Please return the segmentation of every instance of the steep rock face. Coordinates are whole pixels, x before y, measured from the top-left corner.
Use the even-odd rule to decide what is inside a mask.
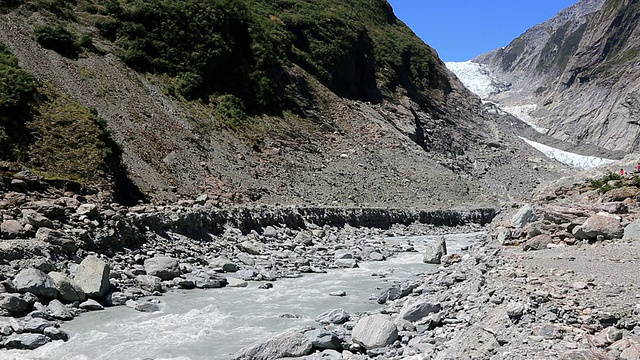
[[[24,5],[9,9],[0,19],[0,42],[8,46],[24,68],[41,81],[51,82],[57,89],[105,118],[109,131],[122,150],[122,160],[134,185],[151,199],[161,203],[205,193],[222,202],[298,203],[316,205],[378,205],[442,207],[493,201],[506,197],[525,198],[537,182],[556,177],[561,168],[543,159],[507,133],[503,133],[484,111],[479,99],[468,92],[446,69],[436,54],[397,19],[386,1],[374,1],[367,22],[336,2],[358,25],[316,22],[307,20],[307,7],[285,7],[288,2],[268,3],[262,20],[282,31],[289,54],[277,66],[255,69],[244,63],[259,60],[252,55],[210,71],[213,80],[221,72],[238,73],[236,66],[249,70],[274,70],[261,79],[275,84],[274,96],[282,96],[282,112],[261,111],[257,105],[251,118],[234,118],[233,109],[219,109],[230,98],[218,95],[223,84],[229,84],[228,93],[250,105],[252,82],[225,81],[199,84],[198,92],[217,91],[207,99],[189,100],[175,94],[175,83],[194,75],[167,66],[166,74],[156,67],[136,68],[135,35],[158,30],[150,27],[130,35],[124,30],[103,36],[83,10],[88,6],[83,2],[66,9],[78,20],[65,26],[92,34],[94,51],[82,51],[77,58],[64,57],[34,41],[34,27],[52,22],[50,13]],[[329,53],[325,64],[320,47],[335,28],[344,30],[345,52]],[[125,14],[116,21],[137,21],[130,9],[123,11],[107,7],[98,14]],[[245,44],[230,53],[239,54],[257,50],[241,38],[233,44]],[[167,80],[175,69],[177,78]],[[128,28],[141,29],[142,23]],[[394,39],[395,32],[405,35]]]
[[[640,104],[640,78],[637,68],[640,51],[639,34],[640,0],[608,0],[604,1],[582,1],[562,12],[548,22],[532,28],[505,48],[478,57],[476,61],[488,64],[497,77],[512,84],[512,89],[494,96],[496,100],[513,105],[534,104],[538,106],[531,114],[543,126],[550,129],[548,134],[560,139],[578,145],[588,144],[623,152],[632,152],[640,149],[640,114],[637,109]]]

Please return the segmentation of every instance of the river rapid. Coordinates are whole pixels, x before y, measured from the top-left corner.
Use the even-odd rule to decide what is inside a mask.
[[[440,236],[388,237],[385,242],[400,242],[411,245],[418,251],[401,253],[382,262],[361,262],[356,269],[333,269],[324,274],[306,274],[302,277],[280,279],[273,283],[273,289],[257,289],[261,282],[249,282],[248,287],[205,290],[173,291],[156,298],[162,302],[162,312],[144,313],[122,306],[86,313],[60,327],[71,336],[69,342],[55,341],[33,351],[0,351],[0,359],[68,359],[73,360],[106,359],[232,359],[238,350],[289,328],[299,326],[320,326],[314,319],[323,312],[340,308],[352,314],[376,310],[381,307],[376,302],[377,295],[394,283],[412,279],[417,275],[437,271],[437,266],[422,263],[422,253],[427,243],[435,241]],[[483,233],[445,235],[449,253],[460,253],[469,248]],[[330,292],[346,292],[346,296],[329,296]]]

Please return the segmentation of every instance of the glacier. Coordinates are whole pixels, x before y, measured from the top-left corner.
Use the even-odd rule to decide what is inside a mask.
[[[527,124],[540,133],[547,134],[548,129],[539,126],[535,118],[530,115],[537,107],[533,104],[529,105],[505,106],[490,100],[491,96],[499,93],[508,90],[510,85],[502,82],[493,75],[486,65],[473,62],[474,61],[467,61],[465,62],[445,62],[446,67],[455,74],[465,87],[477,95],[485,102],[490,101],[503,111],[507,112]],[[562,150],[520,137],[525,142],[548,157],[567,165],[584,170],[615,162],[614,160],[598,157],[581,155]]]

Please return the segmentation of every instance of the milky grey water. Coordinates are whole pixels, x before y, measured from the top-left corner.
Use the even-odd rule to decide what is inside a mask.
[[[351,313],[373,310],[380,307],[375,300],[376,295],[395,282],[409,279],[419,273],[433,272],[438,267],[422,263],[422,252],[426,243],[437,240],[438,236],[386,238],[386,242],[411,242],[419,252],[403,253],[383,262],[362,262],[357,269],[329,270],[327,274],[306,274],[299,278],[283,279],[273,282],[274,288],[267,290],[257,289],[260,283],[250,282],[248,287],[170,292],[159,298],[164,304],[163,311],[155,313],[142,313],[126,307],[117,307],[86,313],[61,327],[72,336],[68,342],[55,341],[34,351],[0,351],[0,359],[67,359],[71,360],[116,359],[231,359],[238,350],[259,340],[263,340],[281,331],[295,326],[318,325],[314,320],[317,315],[329,310],[341,308]],[[461,248],[470,246],[482,233],[446,235],[449,253],[460,252]],[[332,291],[346,291],[347,297],[328,296]],[[282,318],[281,314],[296,314],[299,318]],[[374,277],[373,273],[388,275],[384,278]]]

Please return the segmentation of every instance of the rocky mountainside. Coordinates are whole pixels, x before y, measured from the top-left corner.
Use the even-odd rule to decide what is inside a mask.
[[[512,84],[510,89],[494,96],[499,102],[516,105],[537,105],[531,115],[555,137],[578,145],[588,144],[622,152],[635,152],[640,147],[637,109],[639,77],[637,72],[638,56],[638,18],[640,14],[640,2],[609,0],[604,1],[581,1],[560,13],[552,19],[529,30],[506,47],[478,57],[475,61],[487,64],[496,77]]]
[[[240,1],[230,6],[227,1],[169,3],[150,0],[129,4],[106,1],[50,2],[3,2],[0,18],[0,41],[17,60],[14,65],[37,81],[22,103],[28,113],[41,113],[38,99],[47,87],[81,107],[90,121],[104,124],[120,162],[101,159],[93,168],[113,169],[90,178],[62,171],[51,175],[58,166],[48,160],[35,161],[28,142],[9,136],[7,141],[15,156],[6,158],[47,179],[78,184],[85,189],[101,190],[104,199],[113,199],[113,192],[160,203],[206,194],[220,202],[292,203],[318,205],[447,207],[526,197],[537,183],[556,177],[563,168],[530,149],[510,133],[501,131],[476,98],[447,70],[434,51],[418,39],[394,14],[387,1],[362,0],[348,5],[328,0],[311,4],[300,1]],[[58,138],[85,133],[76,130],[40,129],[40,133],[56,133]],[[56,124],[74,123],[78,116],[67,112]],[[101,186],[100,178],[116,187]]]

